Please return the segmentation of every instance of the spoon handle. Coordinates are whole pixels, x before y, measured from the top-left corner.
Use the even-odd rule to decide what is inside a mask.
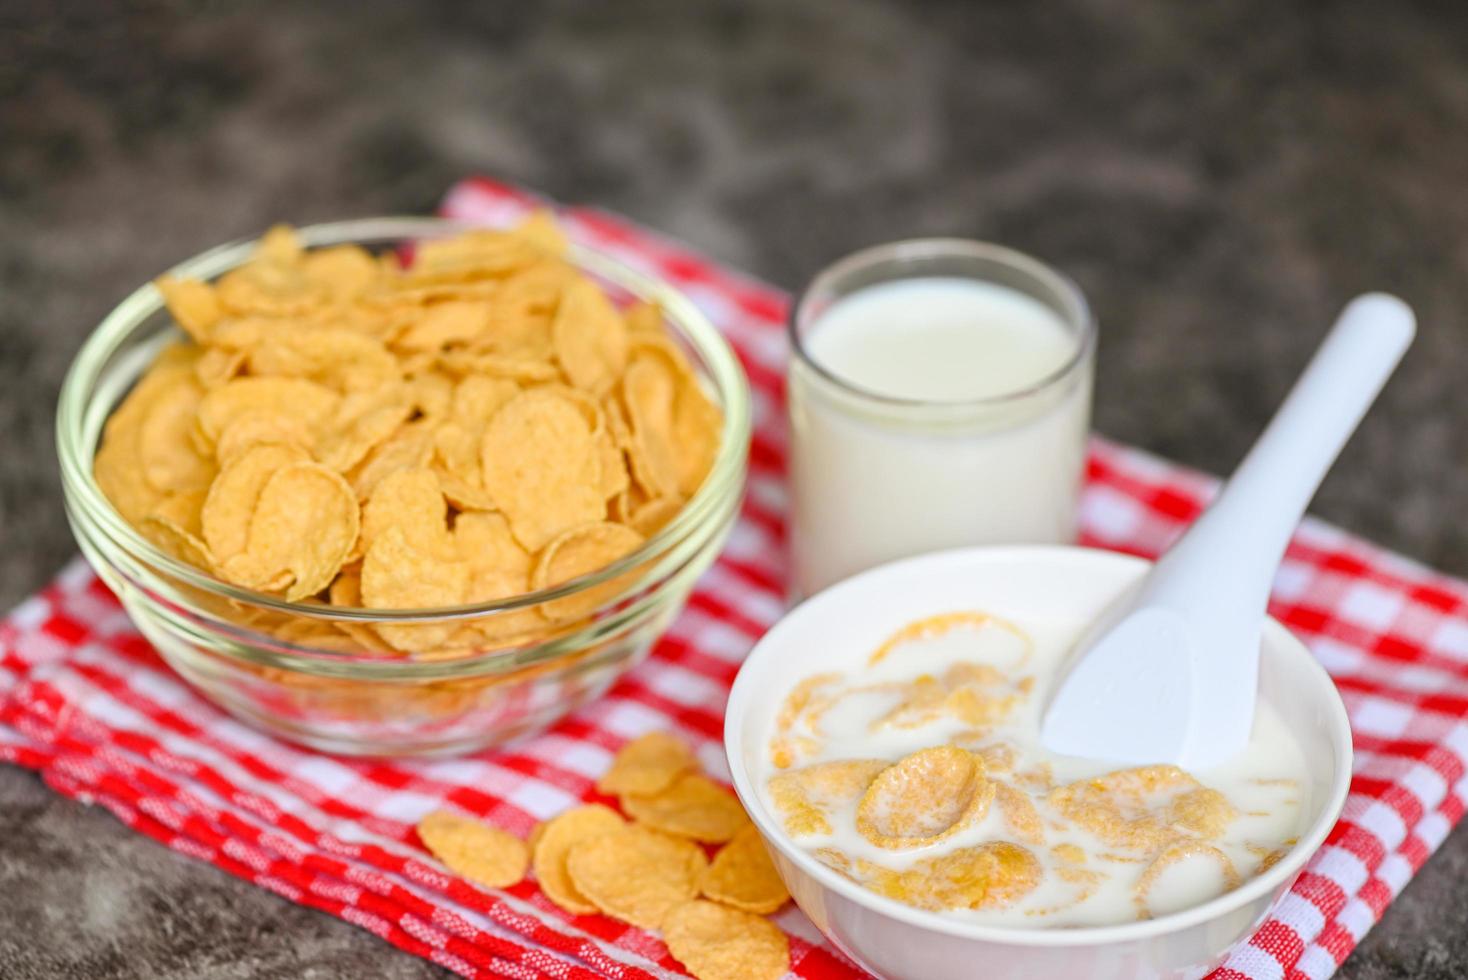
[[[1264,432],[1204,514],[1161,559],[1144,586],[1144,600],[1183,612],[1197,629],[1217,639],[1194,664],[1194,688],[1221,717],[1209,730],[1210,741],[1241,745],[1247,740],[1257,683],[1257,656],[1238,662],[1239,654],[1256,647],[1275,573],[1293,533],[1324,476],[1410,344],[1416,330],[1412,310],[1397,297],[1374,292],[1355,298],[1344,311]],[[1194,745],[1193,752],[1205,756],[1215,747]]]
[[[1174,580],[1186,563],[1215,599],[1222,583],[1248,584],[1257,595],[1255,617],[1261,616],[1273,576],[1293,533],[1324,476],[1412,342],[1416,321],[1410,308],[1400,299],[1383,293],[1369,293],[1350,302],[1264,432],[1207,510],[1163,560],[1170,572],[1154,578]]]

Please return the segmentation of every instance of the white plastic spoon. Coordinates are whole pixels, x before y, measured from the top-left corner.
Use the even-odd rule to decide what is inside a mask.
[[[1141,581],[1102,616],[1077,645],[1042,721],[1041,742],[1051,751],[1129,764],[1169,762],[1191,769],[1205,769],[1227,760],[1246,746],[1254,720],[1260,635],[1273,577],[1294,530],[1324,476],[1410,344],[1415,331],[1415,316],[1402,300],[1384,293],[1357,296],[1344,311],[1269,425],[1211,505]]]

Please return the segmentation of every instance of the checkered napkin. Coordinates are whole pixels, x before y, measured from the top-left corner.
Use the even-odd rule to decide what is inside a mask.
[[[678,285],[722,328],[741,355],[753,383],[755,426],[747,501],[725,553],[694,593],[686,611],[651,656],[604,697],[545,734],[498,751],[451,761],[360,761],[330,758],[276,741],[223,716],[168,672],[85,564],[75,563],[0,625],[0,759],[37,769],[58,793],[106,807],[126,825],[301,904],[323,909],[467,977],[648,978],[682,973],[657,937],[599,916],[570,916],[549,903],[529,881],[503,891],[484,891],[446,872],[426,855],[411,829],[419,816],[445,805],[474,814],[524,837],[535,823],[595,794],[592,783],[621,743],[651,729],[674,729],[694,743],[709,770],[726,774],[719,744],[726,693],[743,655],[782,612],[783,444],[781,397],[784,295],[716,265],[688,249],[602,212],[574,209],[564,215],[573,236]],[[1279,573],[1271,611],[1308,642],[1344,692],[1356,737],[1357,769],[1344,817],[1273,915],[1215,976],[1221,978],[1322,978],[1331,974],[1462,815],[1468,795],[1468,587],[1312,520],[1305,522]],[[1196,514],[1213,481],[1138,452],[1097,440],[1083,503],[1084,538],[1093,544],[1153,556]],[[493,223],[510,221],[544,202],[516,189],[475,179],[453,189],[443,209],[450,215]],[[776,918],[791,937],[793,975],[812,980],[860,975],[792,906]]]

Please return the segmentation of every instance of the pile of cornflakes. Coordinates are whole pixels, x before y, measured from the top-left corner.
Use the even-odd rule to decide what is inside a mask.
[[[634,550],[673,518],[706,477],[718,449],[722,417],[654,306],[616,307],[599,285],[566,261],[564,239],[543,215],[511,231],[476,231],[377,256],[352,245],[306,251],[289,228],[275,228],[260,241],[252,260],[211,283],[163,277],[156,284],[188,342],[167,347],[109,419],[93,466],[98,484],[121,515],[161,548],[230,583],[300,602],[379,609],[432,608],[486,602],[545,588],[599,569]],[[519,641],[591,613],[620,588],[614,584],[468,624],[314,625],[314,632],[287,637],[336,649],[441,656]]]
[[[735,797],[702,774],[687,744],[668,734],[652,733],[625,745],[596,785],[599,792],[617,799],[622,812],[598,802],[575,807],[535,827],[528,842],[482,823],[446,812],[431,813],[417,825],[424,845],[452,871],[487,888],[511,887],[531,871],[547,900],[576,915],[603,914],[662,935],[672,955],[702,980],[772,980],[785,974],[789,966],[788,940],[781,930],[761,916],[775,912],[790,900],[759,835]]]
[[[1004,740],[1007,719],[1033,692],[1034,678],[987,664],[959,660],[938,674],[920,674],[907,681],[866,682],[835,672],[816,674],[794,685],[777,712],[769,752],[777,773],[767,781],[768,798],[788,833],[832,869],[878,893],[926,910],[997,909],[1019,906],[1050,875],[1069,886],[1069,898],[1059,904],[1022,906],[1027,916],[1049,916],[1083,902],[1120,867],[1128,866],[1137,917],[1149,918],[1149,893],[1165,870],[1197,856],[1216,863],[1226,890],[1242,880],[1230,857],[1215,845],[1240,814],[1229,798],[1173,765],[1156,765],[1117,771],[1057,786],[1047,762],[1018,770],[1016,745]],[[941,725],[942,741],[895,759],[847,757],[853,747],[822,727],[831,710],[853,698],[867,698],[866,711],[847,723],[874,735]],[[957,630],[1000,630],[1020,640],[1017,667],[1025,665],[1034,647],[1018,626],[984,612],[957,612],[921,619],[893,633],[867,660],[868,668],[900,654],[905,645],[937,639]],[[927,850],[985,822],[993,811],[982,842]],[[1284,852],[1247,845],[1264,871]],[[1076,831],[1093,846],[1079,846]]]

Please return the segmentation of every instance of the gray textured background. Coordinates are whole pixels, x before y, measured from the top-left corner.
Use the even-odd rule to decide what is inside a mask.
[[[562,199],[606,204],[789,288],[841,253],[883,239],[938,232],[1002,240],[1051,260],[1083,283],[1103,324],[1096,416],[1100,431],[1217,472],[1236,462],[1345,298],[1364,287],[1397,289],[1420,310],[1418,345],[1317,498],[1317,513],[1442,568],[1468,574],[1464,510],[1468,360],[1468,5],[1073,2],[981,4],[814,0],[723,3],[422,2],[137,4],[6,0],[0,7],[0,493],[0,603],[9,605],[38,585],[73,551],[60,511],[50,429],[58,381],[83,335],[123,293],[183,256],[273,223],[429,210],[452,180],[474,170],[532,184]],[[442,973],[339,921],[299,908],[128,833],[104,813],[59,800],[28,773],[0,768],[0,975],[7,977],[431,977]],[[1430,863],[1342,972],[1348,978],[1455,977],[1468,972],[1468,832],[1460,831]]]

